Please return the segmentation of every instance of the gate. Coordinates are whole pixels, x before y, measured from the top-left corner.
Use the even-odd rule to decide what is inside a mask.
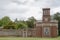
[[[27,37],[27,31],[25,31],[27,30],[23,31],[23,37]]]

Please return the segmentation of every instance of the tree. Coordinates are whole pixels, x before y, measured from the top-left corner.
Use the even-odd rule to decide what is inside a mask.
[[[57,13],[53,15],[53,19],[60,21],[60,13],[58,11]]]
[[[16,24],[14,22],[10,21],[7,25],[4,25],[4,29],[16,29]]]
[[[58,26],[59,36],[60,34],[60,13],[58,11],[57,13],[52,16],[52,17],[54,20],[58,20]]]
[[[2,24],[2,26],[7,25],[11,20],[8,16],[4,16],[1,20]]]
[[[19,23],[18,26],[17,30],[18,29],[28,28],[28,26],[24,23]]]
[[[29,28],[28,27],[28,26],[24,20],[21,20],[16,23],[17,25],[17,29]]]
[[[2,21],[0,19],[0,28],[2,25]]]
[[[34,27],[34,23],[36,20],[33,16],[27,19],[29,20],[26,21],[29,28],[33,28]]]

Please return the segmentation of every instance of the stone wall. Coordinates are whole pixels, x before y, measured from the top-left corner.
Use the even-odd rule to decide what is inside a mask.
[[[36,35],[35,33],[35,29],[17,29],[19,30],[13,29],[0,29],[0,36],[14,36],[25,37],[32,37]]]

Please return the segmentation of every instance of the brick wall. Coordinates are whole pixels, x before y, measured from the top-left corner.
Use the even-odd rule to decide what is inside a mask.
[[[51,29],[51,36],[53,37],[57,37],[57,32],[58,28],[56,26],[52,26]]]
[[[42,37],[42,27],[37,27],[36,30],[36,37]]]

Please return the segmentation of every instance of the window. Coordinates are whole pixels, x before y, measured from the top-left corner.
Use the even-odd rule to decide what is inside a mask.
[[[44,16],[46,13],[46,11],[44,11]]]
[[[44,15],[48,15],[48,12],[50,11],[46,10],[42,12],[44,12]]]
[[[45,28],[44,29],[44,35],[49,35],[49,28],[47,27]]]

